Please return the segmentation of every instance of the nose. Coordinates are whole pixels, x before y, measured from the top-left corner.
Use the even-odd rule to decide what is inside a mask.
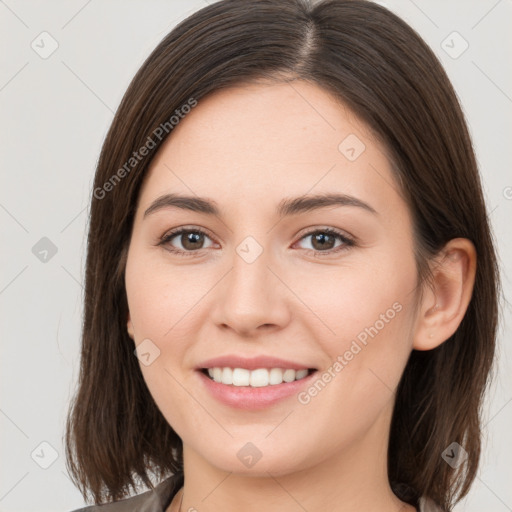
[[[241,337],[252,337],[257,336],[264,331],[279,330],[286,326],[290,318],[290,298],[292,294],[283,282],[284,278],[280,276],[278,271],[265,250],[254,261],[246,260],[236,252],[232,259],[232,268],[216,288],[215,307],[213,317],[216,324],[223,329],[231,329]]]

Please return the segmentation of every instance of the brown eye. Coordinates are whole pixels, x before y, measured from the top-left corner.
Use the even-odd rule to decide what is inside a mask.
[[[353,241],[345,235],[331,228],[325,228],[327,229],[318,230],[311,232],[302,237],[301,241],[311,237],[311,250],[321,253],[334,253],[354,245]],[[340,240],[340,244],[336,245],[336,240]]]
[[[184,249],[191,250],[200,249],[204,241],[204,235],[200,233],[196,232],[184,232],[178,237]]]
[[[312,245],[315,250],[320,250],[324,249],[328,250],[334,248],[336,240],[334,236],[330,234],[320,233],[312,235]]]
[[[205,240],[210,238],[206,233],[198,229],[185,229],[181,228],[181,229],[173,231],[164,236],[159,244],[160,245],[164,245],[169,251],[184,255],[189,255],[186,253],[193,253],[205,248]]]

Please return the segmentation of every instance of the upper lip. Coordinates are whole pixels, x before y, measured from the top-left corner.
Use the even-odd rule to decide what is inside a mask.
[[[304,369],[311,369],[312,367],[301,363],[270,356],[265,356],[263,355],[249,358],[236,355],[226,355],[206,360],[197,366],[197,369],[205,369],[218,367],[241,368],[252,370],[263,368],[274,368],[293,369],[297,370]]]

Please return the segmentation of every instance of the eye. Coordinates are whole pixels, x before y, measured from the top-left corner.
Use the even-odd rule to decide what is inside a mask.
[[[303,236],[300,241],[306,240],[307,238],[312,237],[311,242],[312,248],[310,249],[316,253],[314,254],[331,254],[346,250],[350,247],[355,245],[355,241],[346,235],[332,228],[325,228],[312,231]],[[338,246],[334,245],[337,238],[341,242]]]
[[[210,238],[203,230],[195,228],[179,228],[166,234],[161,240],[158,245],[165,245],[168,251],[184,256],[193,256],[195,252],[197,252],[206,247],[203,247],[205,238]],[[177,248],[172,245],[172,239],[176,239],[181,246],[181,248]]]
[[[209,235],[204,231],[198,228],[191,228],[181,227],[165,234],[158,244],[164,246],[167,250],[180,256],[197,256],[200,251],[211,246],[204,246],[205,238],[210,239]],[[327,255],[339,252],[345,250],[355,245],[355,241],[343,233],[331,228],[324,228],[311,231],[302,237],[299,241],[299,243],[312,236],[312,249],[305,249],[312,251],[317,255]],[[177,242],[182,247],[176,247],[172,244]],[[336,239],[341,242],[336,246]]]

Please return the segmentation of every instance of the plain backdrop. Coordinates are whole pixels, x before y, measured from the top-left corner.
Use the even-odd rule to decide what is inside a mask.
[[[36,1],[0,0],[0,34],[3,51],[0,56],[1,159],[0,218],[3,240],[0,253],[1,362],[0,428],[1,435],[0,512],[69,511],[85,504],[66,472],[63,445],[64,421],[78,373],[87,212],[95,167],[103,139],[129,81],[150,52],[177,23],[206,4],[204,0],[109,0]],[[512,137],[512,42],[511,38],[512,4],[511,0],[392,0],[381,2],[413,26],[435,51],[445,67],[462,102],[473,137],[501,262],[505,297],[510,297],[512,193],[511,151]],[[509,304],[503,303],[497,372],[485,406],[485,443],[481,468],[469,496],[455,508],[457,512],[504,512],[512,510],[511,461],[512,457],[511,314]]]

